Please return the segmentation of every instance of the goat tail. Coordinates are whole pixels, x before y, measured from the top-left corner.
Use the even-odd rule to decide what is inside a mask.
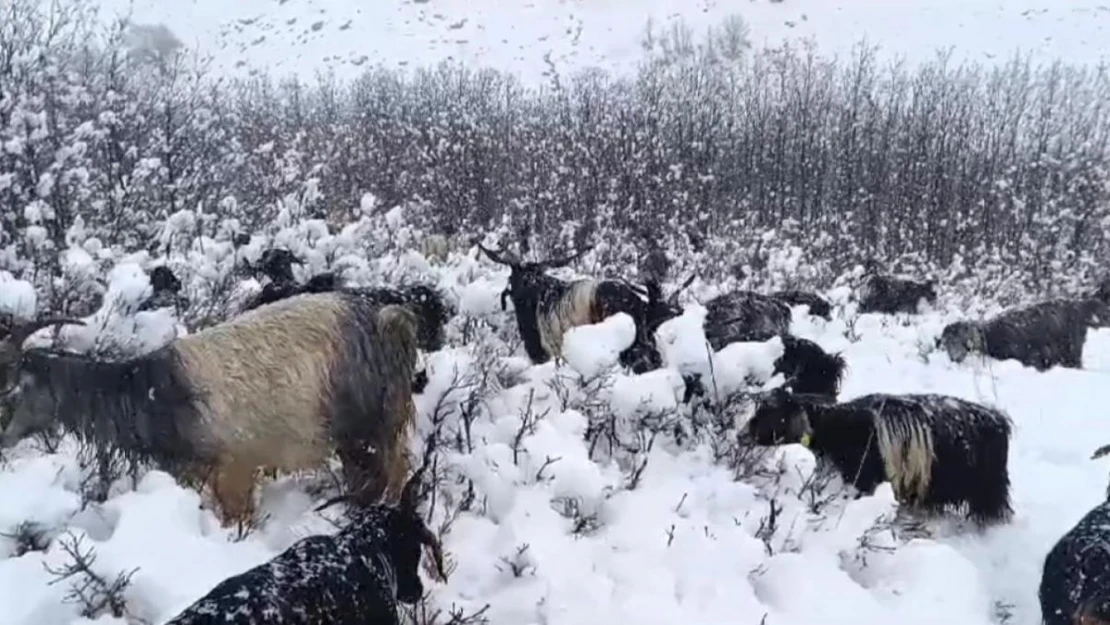
[[[934,436],[930,424],[911,415],[879,413],[875,417],[876,438],[887,476],[890,481],[897,500],[909,503],[920,503],[925,501],[931,485],[932,467],[935,459]]]

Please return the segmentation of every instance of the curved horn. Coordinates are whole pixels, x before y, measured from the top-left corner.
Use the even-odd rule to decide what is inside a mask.
[[[496,252],[485,247],[479,242],[477,246],[489,259],[498,264],[509,266],[513,266],[515,264],[510,261],[505,259],[502,252]]]
[[[544,268],[551,269],[559,268],[568,265],[591,250],[593,246],[587,246],[580,251],[572,255],[560,258],[537,262],[536,265]]]
[[[9,334],[8,340],[18,347],[31,335],[43,328],[59,325],[78,325],[85,326],[86,322],[82,319],[62,317],[49,317],[13,326]]]
[[[404,487],[401,494],[399,502],[399,508],[408,511],[415,511],[417,502],[417,495],[422,482],[425,466],[422,466],[414,472]]]
[[[511,292],[510,288],[506,288],[501,292],[500,297],[500,302],[502,311],[507,311],[507,299],[511,297]]]
[[[692,273],[680,287],[668,297],[668,303],[673,304],[677,304],[679,294],[688,288],[697,278],[697,273]]]

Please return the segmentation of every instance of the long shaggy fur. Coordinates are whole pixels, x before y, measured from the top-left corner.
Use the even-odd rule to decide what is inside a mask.
[[[429,285],[417,284],[399,288],[381,287],[350,289],[346,291],[380,305],[388,304],[403,306],[414,312],[417,325],[418,346],[426,352],[439,351],[445,343],[445,327],[454,311],[440,291]]]
[[[1059,539],[1045,558],[1038,595],[1044,625],[1101,625],[1110,622],[1110,502],[1103,502],[1093,508]]]
[[[826,398],[809,398],[777,389],[761,402],[745,429],[746,435],[760,445],[801,442],[807,434],[814,454],[833,465],[846,482],[856,487],[861,494],[870,494],[882,481],[890,481],[898,502],[929,514],[952,508],[966,508],[968,517],[981,525],[1004,522],[1013,515],[1009,500],[1008,447],[1013,424],[1002,412],[958,398],[932,394],[871,394],[840,404],[829,403]]]
[[[796,306],[805,305],[809,307],[809,314],[829,320],[831,320],[831,305],[829,301],[812,292],[796,290],[787,290],[772,293],[770,297],[783,303],[789,306]]]
[[[859,303],[858,312],[863,313],[877,313],[892,314],[901,312],[910,313],[918,313],[922,299],[932,305],[936,303],[935,280],[920,281],[880,274],[871,274],[865,280],[859,291]]]
[[[954,362],[962,362],[969,353],[980,353],[999,360],[1013,359],[1042,371],[1058,365],[1073,368],[1082,368],[1082,358],[1088,328],[1100,324],[1102,305],[1095,300],[1078,300],[1056,299],[1006,311],[984,322],[962,321],[951,323],[943,329],[939,342]]]
[[[353,521],[335,535],[318,535],[302,539],[271,560],[223,581],[166,624],[171,625],[205,625],[218,623],[232,625],[368,625],[399,625],[397,602],[414,604],[422,597],[424,587],[419,575],[420,552],[432,535],[417,515],[392,506],[376,505],[358,513]],[[442,576],[442,563],[435,545],[437,567]]]
[[[784,352],[774,363],[774,373],[782,373],[786,379],[786,386],[798,394],[813,395],[820,395],[835,399],[838,394],[847,366],[845,359],[839,354],[829,354],[815,342],[790,335],[782,335]]]
[[[704,324],[706,337],[713,349],[717,351],[734,342],[765,341],[774,336],[783,335],[789,332],[792,316],[790,308],[775,298],[750,291],[739,291],[720,295],[703,304],[707,311]]]
[[[380,307],[354,296],[334,293],[296,296],[255,310],[192,335],[180,338],[158,351],[119,363],[100,362],[88,357],[37,349],[23,351],[13,419],[2,435],[5,447],[39,430],[57,424],[90,441],[160,467],[185,480],[208,482],[226,520],[243,519],[253,508],[254,472],[258,469],[300,470],[320,467],[333,450],[339,454],[348,483],[372,501],[384,492],[393,497],[406,473],[407,432],[413,418],[411,382],[416,355],[413,314],[402,307]]]

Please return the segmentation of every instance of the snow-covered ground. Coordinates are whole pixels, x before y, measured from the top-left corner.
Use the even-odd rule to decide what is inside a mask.
[[[462,314],[451,325],[452,346],[430,356],[430,384],[418,401],[421,439],[438,424],[450,433],[469,419],[473,448],[441,448],[439,463],[449,474],[432,515],[436,528],[453,518],[444,536],[451,574],[447,585],[428,583],[432,607],[479,612],[493,625],[598,623],[826,625],[1040,623],[1036,594],[1044,553],[1079,517],[1104,496],[1108,468],[1089,459],[1092,450],[1110,439],[1110,422],[1101,409],[1110,401],[1110,330],[1091,331],[1086,350],[1086,370],[1036,372],[1009,361],[955,365],[931,346],[952,313],[936,312],[913,318],[853,314],[850,303],[827,322],[795,311],[794,332],[844,353],[850,367],[842,395],[845,399],[870,392],[942,392],[1002,407],[1017,422],[1009,458],[1016,516],[1011,524],[978,534],[956,522],[937,522],[923,535],[889,529],[894,502],[888,484],[861,500],[837,499],[814,513],[810,504],[822,495],[802,486],[814,465],[813,455],[797,445],[776,449],[757,466],[779,474],[735,477],[725,461],[714,461],[714,437],[703,435],[677,444],[666,427],[648,453],[590,451],[585,436],[588,421],[610,419],[627,443],[650,422],[674,418],[688,430],[690,416],[675,403],[682,382],[673,367],[631,378],[608,368],[630,336],[628,319],[620,315],[567,336],[567,364],[532,366],[505,344],[517,331],[496,301],[506,276],[501,268],[464,251],[433,267],[412,251],[355,261],[364,238],[386,233],[395,241],[414,240],[395,211],[375,224],[370,217],[339,234],[319,237],[319,223],[303,223],[276,236],[314,259],[328,249],[350,279],[365,281],[421,276],[449,290]],[[68,438],[56,453],[44,453],[28,440],[6,455],[0,473],[0,531],[9,536],[20,524],[35,523],[54,539],[45,549],[16,553],[16,540],[0,537],[0,621],[7,625],[59,625],[83,622],[65,596],[77,578],[59,582],[46,570],[68,563],[66,531],[96,551],[95,571],[109,581],[120,573],[135,571],[125,595],[131,615],[162,624],[222,579],[266,560],[309,533],[331,531],[328,520],[310,511],[319,498],[305,493],[312,475],[263,480],[260,497],[269,519],[242,541],[219,526],[194,493],[157,470],[116,482],[105,503],[82,506],[81,485],[86,475]],[[733,344],[714,356],[713,370],[728,390],[779,382],[766,377],[780,346],[775,339],[765,344]],[[233,251],[227,243],[199,239],[168,258],[193,293],[205,279],[228,272]],[[685,315],[660,329],[659,342],[670,366],[698,366],[700,306],[691,305]],[[104,261],[112,286],[105,307],[142,299],[146,285],[136,267],[151,262],[142,255]],[[131,334],[141,351],[160,344],[172,330],[173,316],[157,310],[105,331]],[[26,311],[36,303],[25,287],[0,275],[3,309]],[[476,495],[468,510],[458,511],[467,479]],[[465,419],[462,410],[472,390],[483,398]],[[90,329],[70,327],[63,338],[87,340]],[[255,255],[267,242],[258,238],[240,254]],[[691,297],[711,291],[709,285],[695,283]],[[499,372],[479,386],[482,371]],[[303,242],[314,231],[312,251]]]
[[[756,47],[812,38],[824,53],[848,54],[861,39],[914,61],[934,59],[937,50],[952,48],[955,57],[985,62],[1004,61],[1019,49],[1043,58],[1063,58],[1073,62],[1097,62],[1107,54],[1104,42],[1110,29],[1110,7],[1097,0],[810,0],[605,0],[449,1],[385,0],[237,0],[231,3],[220,0],[104,0],[100,4],[108,15],[132,7],[136,23],[166,23],[187,46],[213,53],[218,67],[235,72],[264,68],[309,78],[318,70],[333,69],[341,78],[356,75],[367,63],[390,67],[418,67],[450,59],[512,71],[528,82],[542,81],[551,64],[563,75],[583,67],[598,66],[614,72],[630,69],[643,57],[643,38],[650,19],[657,36],[681,21],[696,38],[732,14],[742,17],[750,27],[749,38]]]

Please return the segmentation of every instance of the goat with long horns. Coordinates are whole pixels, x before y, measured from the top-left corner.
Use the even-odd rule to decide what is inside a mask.
[[[598,323],[614,314],[622,312],[632,317],[637,326],[636,341],[621,354],[621,363],[640,372],[659,364],[650,335],[646,332],[651,320],[666,304],[661,297],[651,298],[648,289],[637,287],[623,280],[599,280],[588,278],[567,281],[548,275],[545,271],[566,266],[587,252],[589,247],[573,255],[543,261],[527,262],[508,257],[504,250],[495,251],[478,244],[479,249],[493,262],[510,267],[509,283],[501,295],[501,310],[507,309],[507,300],[512,300],[518,328],[527,354],[534,364],[540,364],[561,356],[564,336],[570,328]]]

